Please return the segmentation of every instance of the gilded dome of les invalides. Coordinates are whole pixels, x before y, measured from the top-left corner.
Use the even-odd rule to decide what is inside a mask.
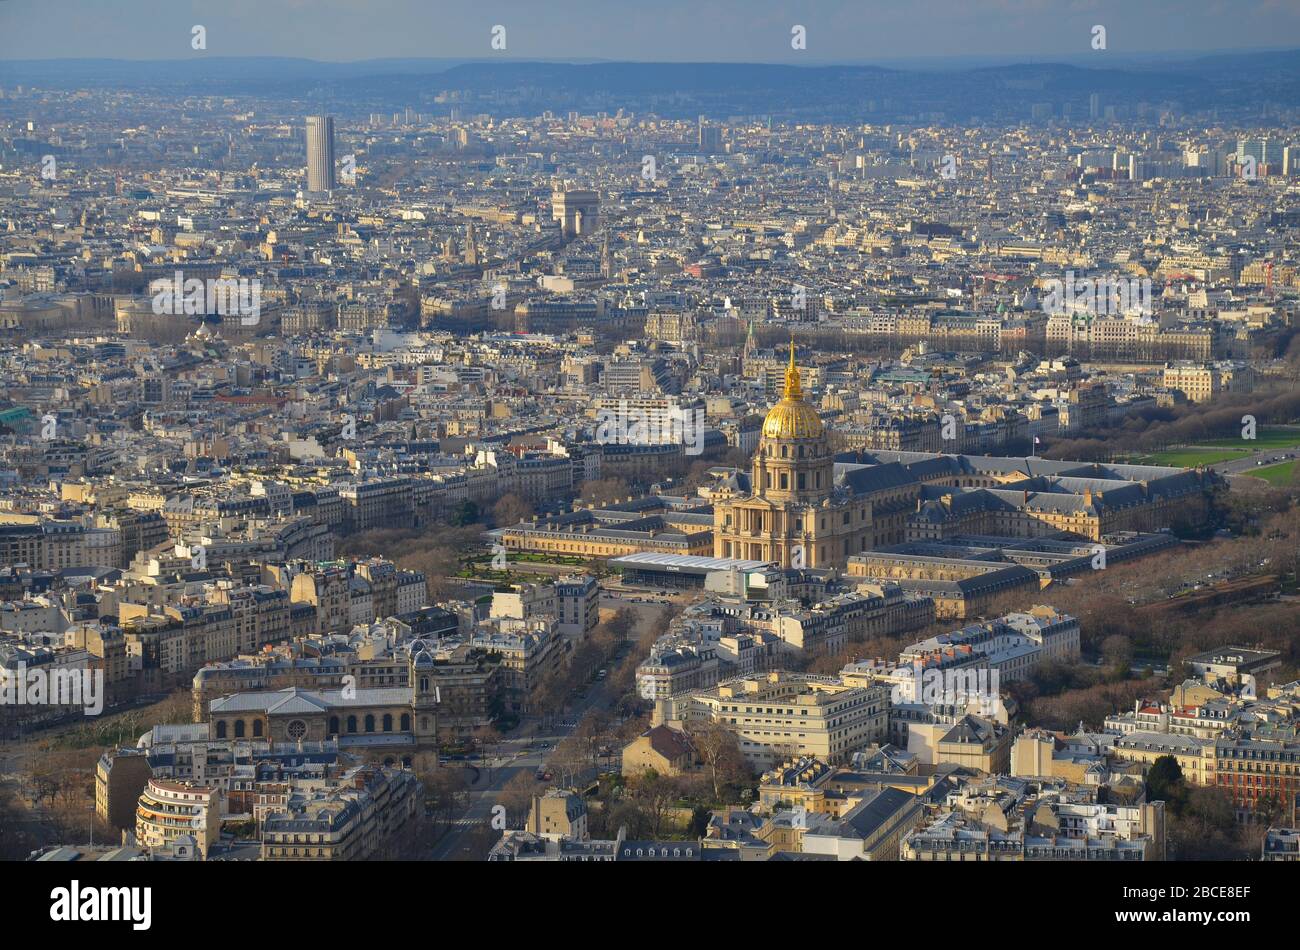
[[[820,438],[824,433],[824,426],[814,407],[804,401],[799,372],[795,364],[793,343],[792,342],[789,363],[786,371],[783,397],[767,413],[762,428],[762,438],[780,440]]]

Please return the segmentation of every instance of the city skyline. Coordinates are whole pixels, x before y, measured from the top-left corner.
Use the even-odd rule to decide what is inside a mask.
[[[675,877],[620,904],[623,918],[672,927],[676,905],[641,907],[690,864],[718,883],[744,873],[875,885],[859,913],[963,902],[935,926],[941,938],[1002,932],[1029,945],[1048,929],[1213,924],[1212,938],[1290,916],[1285,863],[1300,865],[1300,8],[1278,3],[1002,0],[839,3],[538,4],[332,0],[37,4],[0,0],[0,861],[24,863],[15,920],[107,922],[191,943],[196,920],[213,932],[375,933],[374,903],[428,879],[435,923],[478,907],[434,908],[441,872],[502,880],[502,863],[603,863]]]

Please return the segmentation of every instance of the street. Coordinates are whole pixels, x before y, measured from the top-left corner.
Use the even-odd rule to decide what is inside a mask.
[[[1291,446],[1266,448],[1241,458],[1220,462],[1208,467],[1221,475],[1249,475],[1259,468],[1287,461],[1287,456],[1300,454],[1300,444]],[[1258,465],[1262,461],[1264,465]]]
[[[473,853],[474,832],[490,826],[493,806],[499,803],[501,790],[517,773],[524,772],[531,778],[553,753],[558,743],[572,734],[583,717],[591,710],[611,711],[619,698],[610,679],[600,679],[589,684],[572,705],[551,718],[551,724],[538,733],[538,719],[530,718],[499,742],[489,760],[490,769],[482,767],[476,781],[467,785],[469,802],[450,823],[449,829],[429,853],[432,860],[468,859]],[[601,606],[613,609],[628,608],[636,619],[624,644],[609,661],[611,669],[639,639],[647,624],[657,621],[663,609],[658,592],[641,592],[638,600],[601,591]],[[580,784],[594,777],[600,769],[592,768],[579,775]],[[675,592],[674,606],[680,607],[681,598],[689,598],[694,592]],[[544,791],[551,783],[536,781],[538,793]],[[479,769],[482,764],[475,758],[465,763]],[[455,768],[462,763],[448,763],[445,768]]]
[[[573,733],[578,723],[587,712],[594,709],[608,710],[617,699],[602,680],[591,685],[577,704],[558,718],[555,724],[538,734],[536,719],[527,719],[510,736],[503,739],[488,760],[490,768],[484,768],[476,758],[465,764],[479,769],[478,779],[468,786],[469,803],[452,822],[447,832],[430,853],[431,860],[453,860],[464,857],[472,847],[473,831],[490,826],[493,806],[499,803],[501,792],[514,776],[522,772],[531,778],[553,752],[560,741]],[[544,791],[550,783],[536,781],[538,792]],[[448,763],[445,768],[457,768],[461,763]]]

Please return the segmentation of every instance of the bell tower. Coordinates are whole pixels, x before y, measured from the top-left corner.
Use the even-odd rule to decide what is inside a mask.
[[[411,689],[412,730],[417,746],[435,746],[437,742],[437,710],[440,700],[440,693],[434,659],[426,650],[422,642],[416,641],[412,646],[409,658],[409,678]]]

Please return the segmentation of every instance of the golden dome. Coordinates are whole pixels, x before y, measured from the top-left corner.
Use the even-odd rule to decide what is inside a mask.
[[[792,339],[789,362],[786,371],[783,398],[770,409],[765,418],[762,429],[763,439],[805,439],[818,438],[824,435],[824,425],[815,409],[803,400],[800,377],[794,358],[794,346]]]

